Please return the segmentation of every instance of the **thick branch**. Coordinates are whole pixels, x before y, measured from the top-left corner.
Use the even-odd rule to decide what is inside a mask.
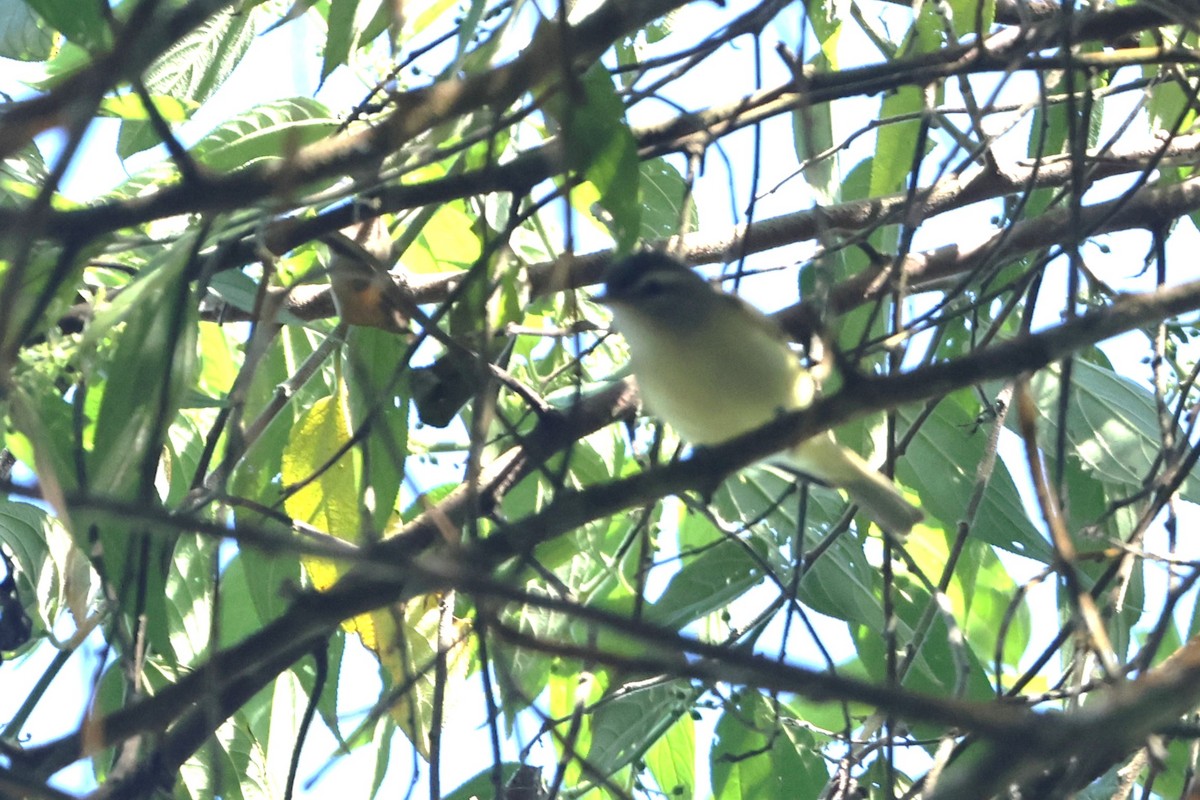
[[[79,104],[88,107],[116,85],[140,76],[151,64],[178,41],[210,17],[233,4],[233,0],[191,0],[170,14],[155,14],[155,3],[140,3],[122,30],[120,38],[109,52],[62,80],[51,92],[31,99],[4,104],[0,111],[0,158],[9,155],[30,142],[36,135],[69,119]]]
[[[422,552],[449,538],[443,535],[447,526],[456,530],[464,525],[470,513],[494,508],[511,486],[543,465],[546,459],[587,435],[635,412],[636,395],[628,383],[618,383],[581,401],[567,412],[547,414],[521,444],[498,457],[484,469],[475,487],[462,486],[395,534],[388,556],[398,561],[383,560],[372,550],[360,552],[358,560],[376,587],[386,585],[385,594],[371,597],[369,592],[356,600],[361,609],[347,614],[350,602],[330,602],[322,596],[303,598],[286,614],[232,648],[217,654],[209,663],[153,696],[150,706],[137,706],[111,715],[103,721],[103,746],[145,731],[163,732],[197,703],[201,705],[204,721],[218,723],[238,709],[245,686],[262,687],[329,635],[348,616],[422,594],[425,590],[403,592],[407,574],[396,566],[412,563]],[[84,755],[81,736],[73,735],[43,748],[31,748],[22,755],[29,763],[52,772]],[[193,723],[180,730],[180,736],[201,735]],[[252,545],[261,543],[258,536],[244,539]],[[183,752],[177,741],[172,741],[172,751]],[[208,696],[215,686],[220,696]]]
[[[1068,787],[1056,784],[1040,790],[1028,786],[1022,795],[1031,797],[1068,796],[1101,775],[1147,741],[1148,737],[1193,712],[1200,699],[1200,639],[1193,638],[1161,665],[1133,682],[1119,683],[1089,696],[1087,705],[1073,714],[1054,717],[1040,715],[1021,736],[1039,736],[1041,746],[1028,749],[1020,738],[996,738],[986,744],[984,752],[951,767],[933,792],[928,794],[929,800],[956,800],[963,797],[989,797],[1022,781],[1039,787],[1047,770],[1057,773],[1069,771],[1073,779]],[[1067,724],[1043,726],[1048,719],[1060,719]]]
[[[547,23],[518,59],[488,72],[445,81],[394,97],[396,110],[380,125],[353,135],[316,143],[283,160],[229,174],[170,186],[143,196],[52,214],[49,228],[58,237],[82,240],[168,216],[240,207],[271,197],[291,196],[299,186],[372,168],[420,134],[449,119],[512,99],[542,83],[548,63],[560,63],[557,48],[565,46],[557,27]],[[926,85],[953,76],[1024,68],[1061,69],[1068,63],[1050,56],[1027,56],[1026,49],[1044,47],[1056,40],[1060,20],[1054,17],[997,42],[956,46],[892,62],[805,76],[803,93],[791,81],[721,110],[682,115],[668,124],[645,130],[638,140],[644,157],[688,148],[696,135],[708,140],[802,105],[892,90],[903,85]],[[387,190],[381,196],[381,211],[391,212],[472,194],[531,186],[565,167],[544,148],[503,166],[420,185]],[[683,4],[678,0],[659,0],[649,5],[622,0],[612,0],[570,32],[570,47],[576,67],[592,62],[618,37]],[[1076,15],[1075,42],[1131,33],[1171,21],[1162,15],[1134,8]],[[1089,57],[1097,60],[1097,67],[1112,69],[1123,64],[1194,61],[1194,53],[1138,49],[1125,53],[1075,54],[1069,64],[1084,68]],[[296,238],[291,220],[270,227],[262,241],[277,254],[316,236],[306,227],[307,238]],[[254,259],[251,239],[231,254],[228,267]],[[351,223],[349,209],[319,232],[327,233]],[[0,210],[0,230],[18,220],[20,211]]]
[[[845,391],[819,401],[807,411],[788,414],[760,430],[677,463],[579,491],[563,491],[541,511],[503,527],[486,540],[469,544],[451,555],[485,573],[555,537],[591,521],[664,496],[712,486],[723,476],[779,450],[782,443],[799,441],[838,424],[905,403],[924,400],[984,381],[1040,369],[1079,349],[1124,332],[1200,308],[1200,280],[1147,294],[1125,297],[1104,310],[1082,316],[1045,331],[987,349],[951,362],[892,377],[848,379]],[[458,497],[423,514],[397,535],[374,546],[363,561],[326,593],[303,595],[285,615],[153,697],[109,716],[104,722],[105,739],[110,743],[146,730],[160,730],[207,696],[211,687],[239,687],[234,695],[265,684],[333,631],[340,621],[371,609],[451,587],[449,580],[435,578],[439,571],[416,569],[427,558],[444,561],[445,556],[430,550],[445,519],[458,525],[470,506]],[[32,764],[53,771],[80,757],[82,738],[76,734],[26,754]],[[575,441],[582,431],[554,420],[534,432],[540,460]],[[906,703],[903,710],[915,719],[933,719],[914,713]],[[221,707],[221,719],[236,708]]]
[[[298,189],[323,179],[350,175],[376,168],[381,161],[423,133],[448,120],[488,107],[502,108],[523,93],[551,85],[556,74],[551,65],[567,65],[579,69],[592,63],[619,38],[682,5],[686,0],[609,0],[579,23],[565,30],[556,22],[544,22],[536,31],[532,41],[513,61],[485,72],[447,79],[391,98],[394,109],[383,122],[357,133],[315,143],[284,159],[245,168],[235,173],[182,182],[139,197],[54,214],[50,218],[50,230],[59,238],[85,241],[105,233],[174,215],[243,208],[270,197],[293,197]],[[0,230],[19,222],[21,211],[0,210]]]
[[[691,265],[724,262],[742,254],[754,254],[812,239],[831,229],[852,234],[895,222],[908,212],[915,198],[902,193],[808,209],[716,232],[697,232],[683,237],[681,257]],[[908,287],[918,291],[944,279],[968,272],[987,259],[993,261],[1059,243],[1069,213],[1060,209],[1014,225],[972,246],[959,242],[935,250],[909,254],[901,261]],[[1036,164],[1009,164],[986,173],[949,177],[916,193],[915,200],[926,219],[979,202],[1043,188],[1061,187],[1070,181],[1071,161],[1059,158]],[[1141,188],[1131,196],[1085,207],[1082,219],[1088,235],[1154,226],[1200,208],[1200,195],[1193,180],[1179,185]],[[1157,141],[1140,148],[1097,156],[1087,172],[1090,182],[1143,171],[1152,163],[1200,158],[1200,134],[1174,137],[1165,147]],[[529,270],[531,293],[535,297],[600,283],[612,253],[606,250],[532,265]],[[891,289],[879,269],[869,269],[833,287],[821,313],[845,313]],[[330,317],[335,311],[328,287],[311,285],[294,288],[284,307],[302,320]],[[438,303],[448,299],[462,272],[410,279],[400,289],[411,294],[417,303]],[[803,302],[776,315],[784,327],[801,333],[815,311]],[[305,221],[305,237],[348,214],[352,209],[346,207]],[[233,321],[248,318],[234,308],[221,311],[222,320]]]

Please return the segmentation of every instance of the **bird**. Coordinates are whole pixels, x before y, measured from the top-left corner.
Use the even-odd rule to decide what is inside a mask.
[[[382,218],[377,217],[350,226],[326,238],[333,254],[328,267],[335,308],[342,320],[351,325],[374,327],[393,333],[406,334],[410,332],[406,302],[393,274],[387,270],[392,261],[392,241]]]
[[[672,426],[692,446],[713,446],[764,426],[783,413],[803,409],[814,403],[820,389],[817,379],[792,350],[781,328],[739,297],[721,291],[676,259],[660,251],[644,250],[614,262],[606,272],[604,293],[596,298],[610,309],[614,327],[627,342],[631,367],[646,410]],[[841,488],[888,533],[901,540],[924,515],[885,477],[856,453],[840,445],[828,430],[781,452],[773,460],[830,486]]]

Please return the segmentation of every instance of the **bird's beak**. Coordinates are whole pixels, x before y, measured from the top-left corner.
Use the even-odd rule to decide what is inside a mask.
[[[598,293],[591,294],[591,299],[597,303],[609,307],[621,306],[626,304],[625,299],[619,294],[615,294],[606,287]]]

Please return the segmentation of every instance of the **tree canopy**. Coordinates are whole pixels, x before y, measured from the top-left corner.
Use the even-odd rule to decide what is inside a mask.
[[[1197,73],[1200,21],[1193,3],[1016,0],[602,1],[559,5],[523,0],[0,0],[0,54],[13,69],[0,110],[0,682],[39,671],[0,723],[0,797],[291,797],[346,752],[370,765],[365,791],[424,797],[750,798],[1191,797],[1200,685],[1197,435]],[[817,402],[725,444],[694,450],[640,408],[625,344],[594,297],[608,265],[639,248],[662,248],[768,311],[808,360],[834,366]],[[902,541],[885,536],[839,492],[769,466],[769,454],[828,429],[894,479],[926,518]],[[312,76],[312,92],[246,106],[252,85],[277,88],[292,71]],[[369,682],[356,650],[379,664],[368,710],[338,700]],[[76,178],[102,156],[127,170],[106,186]],[[39,714],[78,721],[50,738],[30,731]],[[316,727],[329,729],[339,753],[303,749]],[[89,785],[65,786],[60,771],[83,764]]]

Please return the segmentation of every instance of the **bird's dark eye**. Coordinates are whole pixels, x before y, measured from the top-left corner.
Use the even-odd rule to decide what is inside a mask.
[[[656,276],[650,276],[645,278],[640,282],[641,292],[644,296],[651,297],[659,295],[667,288],[666,282]]]

